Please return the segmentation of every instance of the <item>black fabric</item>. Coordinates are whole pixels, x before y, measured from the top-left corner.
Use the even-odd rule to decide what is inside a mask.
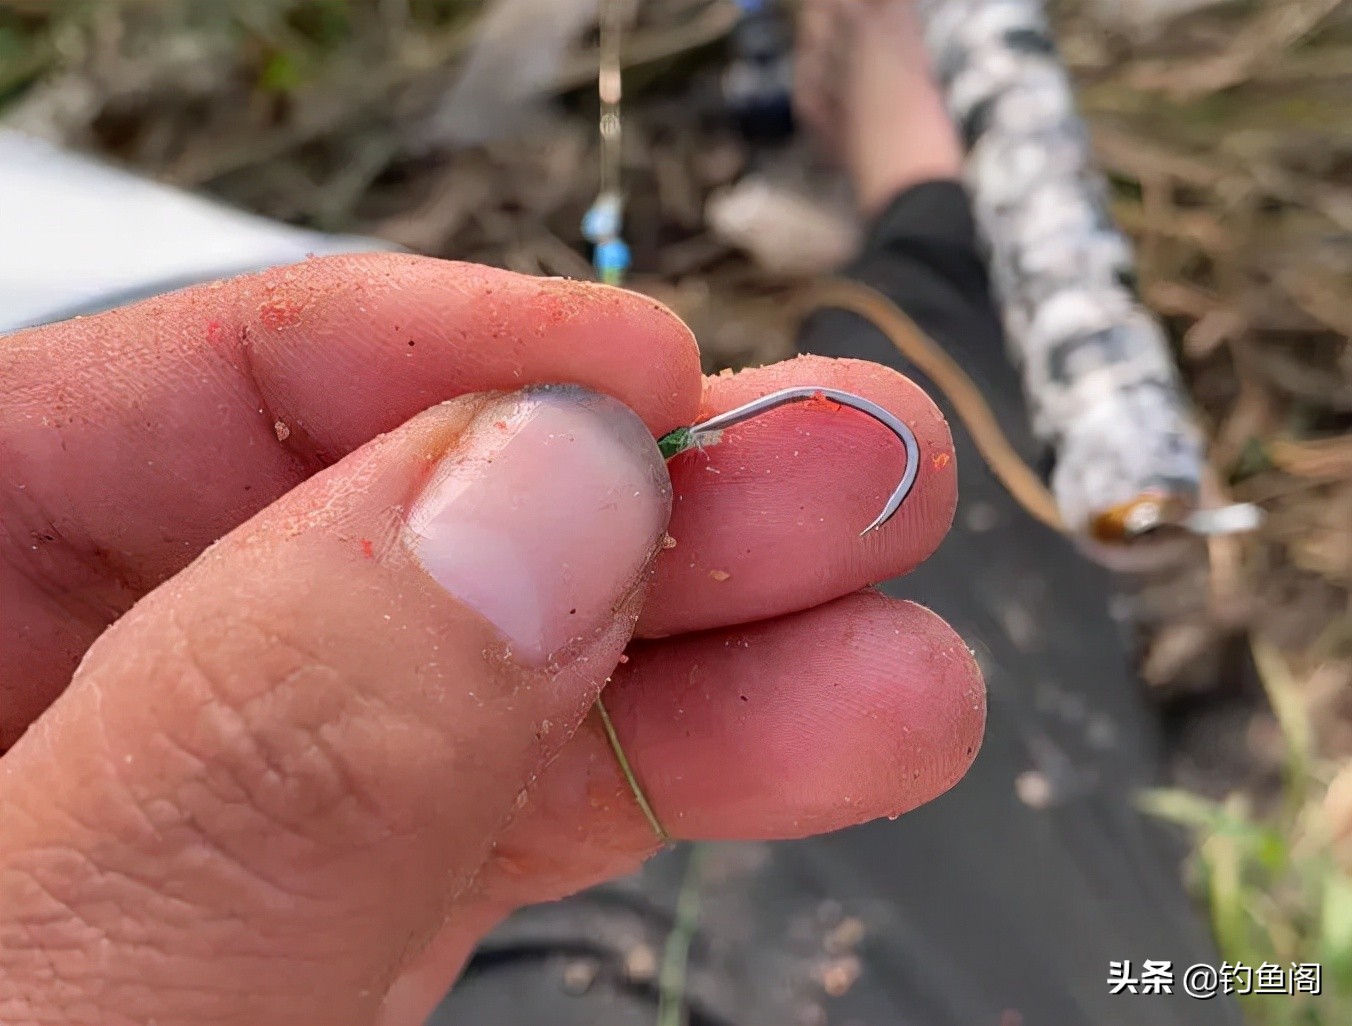
[[[862,1026],[1227,1026],[1242,1021],[1233,1002],[1188,998],[1178,982],[1186,965],[1220,962],[1180,883],[1178,846],[1158,826],[1132,810],[1132,792],[1156,781],[1160,763],[1157,734],[1109,607],[1112,583],[1059,536],[1028,517],[990,474],[954,413],[930,386],[954,430],[961,493],[952,534],[923,568],[883,586],[888,593],[921,601],[948,619],[978,654],[989,688],[988,736],[969,776],[942,798],[903,818],[796,843],[700,846],[703,914],[685,985],[692,1025],[782,1026],[804,1023]],[[652,969],[670,932],[677,893],[690,876],[691,848],[659,855],[639,875],[550,906],[523,911],[488,940],[432,1022],[439,1024],[652,1024],[657,1001]],[[879,216],[850,275],[883,290],[960,362],[985,393],[1018,449],[1034,461],[1042,455],[1024,430],[1018,377],[1007,361],[967,199],[958,183],[941,181],[910,188]],[[823,312],[804,326],[802,352],[875,360],[925,381],[870,324],[846,312]],[[1136,974],[1145,959],[1172,960],[1176,975],[1173,995],[1109,994],[1109,961],[1131,960]]]

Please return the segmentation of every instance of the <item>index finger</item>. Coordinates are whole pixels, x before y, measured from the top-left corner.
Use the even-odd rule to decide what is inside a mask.
[[[61,691],[88,645],[141,595],[176,573],[213,542],[319,470],[430,406],[466,393],[518,389],[543,382],[576,383],[612,395],[636,411],[655,435],[691,421],[698,408],[701,385],[698,350],[688,329],[662,305],[635,293],[574,281],[534,278],[474,265],[393,254],[367,254],[323,259],[183,291],[107,313],[22,332],[0,341],[0,597],[6,614],[0,618],[0,752]]]
[[[941,412],[916,383],[887,367],[867,361],[806,357],[706,380],[705,414],[716,414],[780,389],[801,386],[841,389],[880,404],[910,427],[920,452],[915,484],[892,521],[862,537],[859,532],[874,520],[907,468],[907,451],[887,428],[858,411],[825,402],[784,407],[729,430],[717,445],[680,454],[668,463],[675,495],[667,548],[658,558],[654,581],[637,629],[640,636],[657,637],[754,621],[804,610],[913,569],[937,548],[951,525],[957,498],[957,478],[951,434]]]

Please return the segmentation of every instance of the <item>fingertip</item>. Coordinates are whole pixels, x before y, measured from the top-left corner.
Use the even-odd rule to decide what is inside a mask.
[[[804,837],[908,812],[950,789],[969,768],[981,744],[985,717],[984,687],[972,653],[938,616],[919,606],[865,590],[810,611],[744,627],[633,645],[603,696],[610,726],[667,835],[684,840],[760,840]],[[589,716],[536,783],[525,806],[497,840],[491,870],[482,880],[487,893],[507,905],[550,899],[631,870],[661,844],[626,780],[603,719]]]
[[[608,707],[668,831],[682,838],[719,839],[804,837],[911,810],[945,793],[967,772],[979,749],[985,725],[985,689],[973,655],[952,628],[930,610],[873,592],[860,592],[806,613],[638,649],[633,670],[606,693]]]
[[[939,546],[952,523],[957,501],[955,450],[951,432],[942,411],[916,382],[893,369],[871,361],[803,354],[786,362],[746,370],[730,376],[706,378],[704,406],[718,412],[778,389],[816,385],[844,390],[879,404],[905,422],[915,435],[921,457],[915,487],[896,517],[877,533],[884,546],[880,555],[897,567],[874,580],[882,580],[920,564]],[[884,499],[904,468],[904,456],[895,445],[870,444],[856,461],[825,460],[814,472],[833,470],[845,484],[845,474],[876,485],[871,502],[879,492]],[[846,418],[831,423],[831,435],[845,441],[855,432],[867,431],[870,443],[886,442],[886,435],[874,430],[869,418],[847,412]],[[819,493],[840,495],[841,489],[821,489]],[[870,522],[877,509],[872,510],[860,527]],[[896,465],[897,474],[888,473]]]
[[[860,534],[877,516],[906,469],[907,453],[890,432],[864,414],[844,408],[786,407],[735,428],[715,447],[679,456],[670,463],[676,501],[670,533],[676,544],[659,559],[653,594],[638,628],[642,636],[654,637],[780,615],[813,606],[909,571],[933,554],[951,526],[958,496],[953,439],[942,413],[918,385],[890,368],[864,361],[805,356],[787,362],[706,379],[703,418],[780,389],[809,386],[836,388],[872,400],[898,416],[914,433],[920,457],[914,487],[895,516],[876,531]]]
[[[928,710],[928,727],[939,755],[929,780],[929,794],[909,806],[904,803],[892,812],[905,812],[946,792],[965,775],[978,755],[984,736],[987,710],[984,677],[973,652],[945,619],[924,606],[908,601],[896,601],[893,631],[910,633],[920,656],[918,670],[910,679],[917,692],[909,698]]]

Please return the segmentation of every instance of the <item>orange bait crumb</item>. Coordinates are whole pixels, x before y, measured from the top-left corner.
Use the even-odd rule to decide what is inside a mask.
[[[932,465],[935,470],[941,470],[949,464],[950,460],[949,454],[945,453],[939,453],[932,458]]]
[[[261,304],[258,310],[258,315],[264,327],[271,331],[275,331],[294,326],[300,321],[301,309],[300,304],[282,299],[271,299]]]
[[[802,404],[806,407],[812,409],[828,410],[834,412],[842,408],[840,404],[826,397],[824,394],[816,393]]]

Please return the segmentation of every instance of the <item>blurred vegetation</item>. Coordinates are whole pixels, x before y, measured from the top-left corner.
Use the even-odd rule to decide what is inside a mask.
[[[1209,908],[1212,930],[1222,955],[1228,962],[1255,967],[1271,962],[1289,971],[1294,965],[1320,965],[1321,994],[1245,994],[1241,999],[1251,1022],[1265,1026],[1329,1026],[1350,1021],[1352,1005],[1352,859],[1338,839],[1326,796],[1339,773],[1339,765],[1312,749],[1312,731],[1293,671],[1279,652],[1259,641],[1253,651],[1286,742],[1282,793],[1276,807],[1259,813],[1250,795],[1238,790],[1217,801],[1175,788],[1142,794],[1140,806],[1147,812],[1190,829],[1197,840],[1190,861],[1192,881]]]
[[[1148,808],[1197,831],[1194,870],[1229,961],[1324,962],[1324,997],[1314,1001],[1255,997],[1248,1011],[1260,1026],[1352,1023],[1352,802],[1325,804],[1334,768],[1352,758],[1352,104],[1352,4],[1335,0],[1226,0],[1181,4],[1063,0],[1052,3],[1062,52],[1077,81],[1099,158],[1113,185],[1118,219],[1138,243],[1142,297],[1166,322],[1211,441],[1217,491],[1265,505],[1271,517],[1260,537],[1214,544],[1210,577],[1172,578],[1143,596],[1142,672],[1166,704],[1205,694],[1240,703],[1246,714],[1229,732],[1230,759],[1201,773],[1181,743],[1179,789],[1147,796]],[[553,71],[548,90],[563,101],[556,115],[481,146],[453,146],[439,122],[484,5],[480,0],[25,0],[0,4],[0,115],[12,124],[276,218],[317,227],[374,234],[417,250],[540,273],[589,275],[577,225],[596,188],[594,111],[586,85],[596,63],[585,31]],[[630,31],[627,154],[637,284],[673,305],[700,335],[713,368],[774,359],[789,352],[780,281],[707,229],[704,201],[748,167],[742,144],[707,127],[701,99],[731,17],[719,0],[644,0]]]

